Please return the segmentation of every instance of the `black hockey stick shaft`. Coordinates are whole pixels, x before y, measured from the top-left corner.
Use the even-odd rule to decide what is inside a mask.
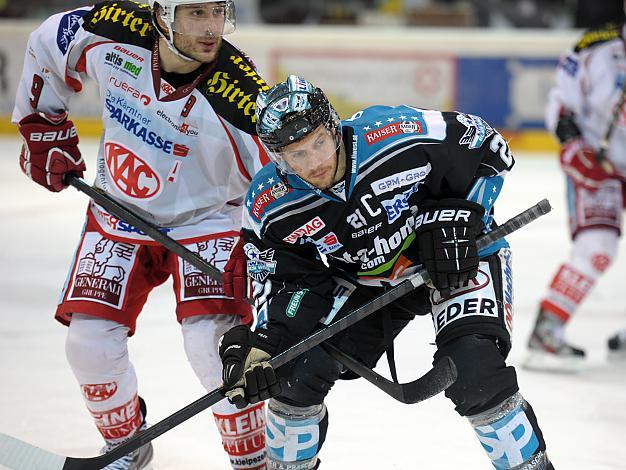
[[[121,220],[134,226],[142,231],[148,236],[213,279],[221,283],[222,279],[222,273],[216,268],[201,257],[164,233],[162,228],[145,219],[116,200],[104,191],[90,185],[80,178],[73,175],[69,175],[65,177],[65,182],[91,198],[91,199]]]
[[[23,470],[97,470],[138,449],[167,431],[217,403],[225,397],[224,386],[211,392],[145,430],[109,452],[96,457],[82,458],[61,456],[6,435],[0,434],[0,463],[12,469]],[[269,361],[274,368],[280,367],[333,336],[423,284],[428,278],[426,271],[420,271],[406,280],[324,328],[314,333],[276,356]],[[551,210],[547,200],[543,200],[489,233],[480,237],[477,243],[480,249],[516,230]],[[419,384],[430,387],[426,379],[428,373]]]
[[[429,377],[430,388],[419,384],[423,377],[409,383],[399,383],[389,380],[342,351],[331,343],[326,342],[322,345],[329,354],[353,372],[359,375],[395,399],[406,404],[414,404],[431,397],[450,386],[454,379],[450,382],[451,377],[456,378],[456,368],[453,361],[447,356],[438,361],[428,373]],[[528,223],[551,210],[550,206],[546,199],[535,206],[509,220],[496,231],[480,238],[478,244],[480,248],[490,240],[495,241],[493,237],[503,233],[508,234]]]
[[[456,380],[457,374],[455,363],[447,356],[442,358],[423,376],[411,382],[405,383],[399,383],[391,381],[342,351],[330,342],[325,342],[321,345],[333,358],[350,370],[368,381],[396,400],[406,404],[414,404],[425,400],[447,389]]]

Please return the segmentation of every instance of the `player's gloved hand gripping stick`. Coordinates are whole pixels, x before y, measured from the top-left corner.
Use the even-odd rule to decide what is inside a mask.
[[[220,387],[157,423],[109,452],[96,457],[80,458],[64,456],[42,449],[5,434],[0,434],[0,463],[10,469],[19,470],[92,470],[100,469],[135,450],[183,422],[201,412],[225,398],[226,389]],[[425,283],[429,279],[426,271],[422,270],[396,286],[275,356],[269,362],[273,368],[277,368],[293,360],[302,354],[402,296]],[[428,398],[442,391],[453,383],[456,378],[456,372],[453,362],[449,360],[439,360],[431,371],[413,383],[410,397],[415,402]],[[480,237],[477,242],[480,249],[509,234],[551,210],[548,200],[544,200],[511,219],[493,231]],[[142,219],[133,214],[127,221],[151,236]],[[81,190],[91,187],[74,177],[67,182]],[[164,237],[169,239],[168,244],[180,244],[160,232],[156,226],[152,226],[159,234],[155,240],[160,242]],[[121,218],[121,214],[102,204],[105,208]],[[194,265],[205,272],[206,268]],[[95,192],[102,195],[98,190],[91,188]]]

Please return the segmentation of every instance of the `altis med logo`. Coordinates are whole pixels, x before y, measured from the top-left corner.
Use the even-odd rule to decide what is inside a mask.
[[[111,51],[106,54],[105,59],[105,63],[111,66],[117,70],[119,70],[123,72],[135,80],[139,76],[144,66],[138,66],[135,62],[130,60],[125,60],[120,54]]]

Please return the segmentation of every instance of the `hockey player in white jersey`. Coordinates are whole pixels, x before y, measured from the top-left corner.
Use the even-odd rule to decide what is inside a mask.
[[[567,343],[564,337],[565,326],[581,305],[602,275],[616,259],[622,227],[623,210],[626,206],[626,114],[623,108],[623,95],[626,91],[626,60],[624,23],[620,17],[620,21],[586,32],[575,46],[561,57],[556,75],[556,84],[551,92],[546,115],[547,128],[561,141],[560,161],[567,178],[567,196],[570,228],[573,244],[569,259],[560,265],[552,280],[547,293],[541,301],[537,320],[529,341],[529,355],[524,365],[529,369],[575,371],[584,364],[585,351]],[[626,348],[626,344],[617,334],[609,343],[609,350],[614,353]],[[598,156],[603,140],[608,137],[608,145],[602,159]]]
[[[249,58],[221,37],[235,29],[235,12],[232,0],[150,0],[149,5],[125,1],[109,1],[52,16],[30,35],[13,117],[25,141],[19,163],[25,175],[54,193],[65,189],[64,175],[71,173],[82,176],[86,166],[78,148],[78,135],[69,115],[71,98],[82,89],[87,76],[97,81],[103,109],[103,133],[97,161],[96,186],[158,225],[171,236],[225,272],[223,286],[204,275],[92,201],[89,206],[84,227],[56,312],[56,320],[69,326],[66,347],[67,358],[81,388],[85,403],[106,443],[104,452],[137,434],[145,426],[146,406],[138,394],[138,381],[128,354],[127,339],[135,333],[136,320],[151,290],[172,276],[186,355],[204,388],[211,391],[221,384],[221,367],[216,341],[229,327],[252,322],[251,308],[245,301],[245,265],[237,238],[241,223],[241,201],[254,174],[268,160],[256,136],[255,97],[268,88]],[[240,410],[224,401],[212,409],[233,469],[265,469],[264,414],[262,405]],[[144,469],[152,457],[152,445],[148,445],[108,466],[112,469]]]

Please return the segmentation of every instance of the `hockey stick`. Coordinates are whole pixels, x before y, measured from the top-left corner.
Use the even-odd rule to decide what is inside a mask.
[[[405,383],[399,383],[389,380],[347,354],[329,342],[325,342],[321,345],[333,358],[350,370],[374,385],[396,400],[406,404],[414,404],[425,400],[435,395],[448,388],[453,383],[448,380],[453,376],[456,378],[456,368],[453,361],[447,356],[443,357],[439,362],[444,362],[441,366],[433,368],[423,376],[411,382]],[[430,384],[430,389],[424,386],[425,383]],[[445,374],[440,371],[450,371]]]
[[[607,129],[600,143],[600,146],[596,155],[596,160],[608,175],[613,175],[614,169],[610,163],[606,161],[606,155],[609,145],[609,140],[613,132],[615,126],[622,111],[622,108],[626,100],[626,81],[625,79],[620,96],[614,109]]]
[[[435,369],[431,369],[424,377],[431,375],[429,381],[432,387],[430,396],[425,395],[430,393],[420,384],[421,378],[411,382],[405,383],[398,383],[390,380],[384,377],[362,363],[342,351],[331,343],[326,342],[321,345],[333,358],[350,370],[368,381],[395,399],[406,404],[413,404],[424,400],[434,395],[447,388],[451,384],[440,383],[444,377],[435,373]],[[506,226],[512,221],[521,217],[527,212],[532,211],[524,225],[529,222],[542,215],[549,212],[551,208],[546,199],[539,203],[539,204],[508,221],[501,227],[496,230]],[[440,362],[449,361],[449,364],[443,366],[456,372],[455,364],[448,356],[441,358]],[[478,243],[482,249],[482,238],[481,238]],[[533,210],[537,207],[538,213]]]
[[[64,456],[42,449],[10,436],[0,433],[0,464],[14,470],[97,470],[138,449],[167,431],[201,412],[225,398],[225,390],[223,386],[211,392],[145,430],[109,452],[95,457],[81,458]],[[277,355],[269,361],[273,368],[277,368],[289,362],[338,333],[428,281],[428,274],[422,270],[401,283],[329,325],[321,329]],[[491,232],[480,237],[477,242],[479,249],[485,248],[497,240],[509,234],[550,211],[550,206],[547,200],[542,200],[536,205],[519,214]],[[451,362],[443,360],[436,363],[431,371],[416,381],[413,396],[432,396],[433,389],[430,382],[434,375],[441,387],[440,391],[453,383],[457,376]]]
[[[87,195],[98,204],[123,221],[129,223],[142,231],[148,236],[192,265],[215,280],[221,283],[222,279],[222,273],[216,268],[198,255],[164,233],[162,228],[146,220],[117,201],[104,191],[90,185],[80,178],[73,175],[69,175],[65,177],[65,182]]]

